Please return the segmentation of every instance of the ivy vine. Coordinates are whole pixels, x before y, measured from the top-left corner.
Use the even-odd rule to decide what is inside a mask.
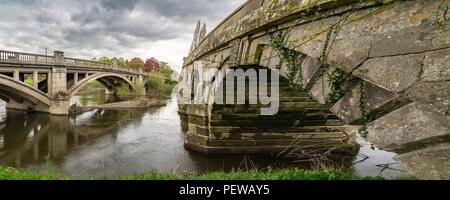
[[[447,22],[446,24],[447,19],[446,15],[447,15],[449,9],[449,5],[446,5],[444,1],[441,1],[441,3],[438,7],[436,13],[435,11],[435,16],[434,21],[437,25],[438,29],[443,30],[445,30],[446,26]]]
[[[361,114],[362,117],[361,118],[362,130],[361,128],[360,135],[365,138],[366,138],[368,133],[367,129],[367,125],[370,120],[369,119],[368,114],[364,105],[364,95],[365,97],[364,82],[362,81],[360,81],[359,88],[360,89],[359,94],[360,94],[359,101],[359,107]]]
[[[301,65],[306,55],[292,49],[287,48],[285,36],[285,34],[280,33],[271,36],[271,46],[279,55],[282,61],[285,62],[288,68],[288,79],[290,83],[290,87],[293,87],[297,85],[296,82],[303,82],[303,79]]]
[[[350,76],[346,74],[343,70],[339,69],[337,69],[333,72],[332,72],[328,81],[330,86],[331,92],[327,95],[326,99],[326,103],[330,105],[332,105],[336,103],[345,95],[345,91],[343,91],[342,87],[350,78]]]

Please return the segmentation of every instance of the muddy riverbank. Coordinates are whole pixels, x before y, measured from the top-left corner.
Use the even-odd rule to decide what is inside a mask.
[[[162,99],[139,99],[137,100],[125,101],[110,103],[105,104],[101,105],[81,106],[80,107],[77,103],[70,107],[69,113],[72,115],[77,115],[97,109],[108,110],[119,110],[140,109],[145,109],[153,107],[159,107],[166,106],[166,101]]]

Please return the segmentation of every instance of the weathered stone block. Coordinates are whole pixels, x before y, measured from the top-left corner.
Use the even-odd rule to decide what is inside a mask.
[[[360,87],[355,87],[348,93],[330,109],[334,114],[343,120],[348,124],[350,124],[362,118],[362,114],[360,103],[361,95],[360,91]]]
[[[326,99],[327,95],[331,93],[331,91],[329,83],[329,77],[328,73],[326,73],[319,79],[318,79],[310,91],[310,95],[317,101],[322,104],[326,104]]]
[[[400,162],[400,166],[410,174],[420,179],[429,180],[446,180],[450,179],[450,143],[445,143],[419,150],[404,154],[399,155],[394,158]]]
[[[425,57],[423,69],[422,80],[427,81],[450,81],[450,48],[438,51],[429,52],[425,53]]]
[[[328,61],[331,66],[341,69],[350,74],[356,67],[360,65],[369,58],[369,54],[371,43],[371,38],[367,37],[362,37],[360,38],[354,38],[338,40],[334,42],[332,47],[328,56]]]
[[[444,48],[450,47],[450,28],[446,28],[446,30],[438,30],[437,25],[430,21],[417,27],[403,29],[373,36],[371,54],[370,52],[370,57],[374,57],[389,56],[412,53],[418,53]]]
[[[303,62],[301,68],[302,66],[302,70],[303,82],[301,83],[303,86],[303,88],[307,88],[307,86],[311,83],[312,79],[319,68],[320,67],[320,63],[319,59],[310,57],[311,56],[307,56]]]
[[[191,104],[187,106],[187,114],[195,116],[204,116],[204,117],[208,116],[208,105],[204,104]]]
[[[358,76],[367,81],[381,87],[386,89],[392,92],[402,92],[410,87],[419,80],[421,70],[423,55],[404,55],[400,56],[378,58],[374,58],[367,61],[352,74]]]
[[[368,123],[367,130],[368,132],[367,139],[382,149],[393,150],[401,150],[405,148],[410,148],[412,144],[420,144],[420,142],[429,139],[439,137],[444,137],[450,135],[450,120],[440,113],[433,110],[425,105],[415,102],[389,114],[384,116],[369,124]]]
[[[331,17],[320,21],[317,21],[306,24],[301,25],[296,27],[290,31],[288,41],[297,44],[303,44],[294,49],[313,58],[318,58],[322,55],[323,49],[327,40],[327,30],[333,24],[337,22],[338,18],[336,17]]]
[[[364,82],[363,87],[363,94],[362,101],[364,110],[366,114],[369,119],[376,119],[388,113],[406,105],[412,102],[407,98],[406,98],[401,95],[395,94],[368,82]]]
[[[422,103],[431,107],[431,108],[448,116],[450,115],[450,81],[444,81],[440,82],[420,82],[411,88],[406,91],[407,96],[411,99]]]

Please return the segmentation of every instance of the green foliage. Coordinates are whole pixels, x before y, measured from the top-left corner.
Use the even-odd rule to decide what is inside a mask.
[[[26,170],[19,170],[12,168],[0,167],[0,180],[64,180],[68,179],[66,178],[61,175],[54,172],[38,172]]]
[[[24,80],[24,83],[32,87],[33,85],[33,81],[30,77],[29,79]]]
[[[98,59],[98,62],[105,64],[111,65],[112,64],[112,60],[106,57],[101,57],[103,58]]]
[[[144,62],[139,58],[133,58],[129,63],[128,61],[127,67],[137,69],[143,69],[144,67]]]
[[[246,171],[220,172],[214,172],[198,176],[192,175],[175,175],[171,173],[160,173],[153,171],[143,174],[113,178],[115,180],[383,180],[379,177],[365,177],[367,178],[358,177],[336,170],[313,171],[298,169],[289,169],[277,170],[269,169],[262,171],[258,170]],[[25,170],[19,170],[12,168],[0,167],[0,180],[74,180],[76,179],[64,176],[55,172],[37,172]],[[100,180],[105,178],[92,177],[94,178],[78,178],[81,180],[89,180],[96,179]]]
[[[117,97],[121,100],[125,101],[139,99],[139,98],[143,98],[145,93],[145,85],[140,83],[134,83],[134,87],[135,88],[131,89],[128,84],[124,84],[120,86],[117,90]]]
[[[161,72],[162,73],[151,73],[150,72],[148,81],[146,83],[146,87],[148,90],[148,94],[153,95],[151,96],[169,95],[172,91],[175,86],[176,86],[177,82],[171,80],[170,76],[172,75],[167,76]]]
[[[272,170],[265,171],[251,171],[243,172],[241,171],[228,173],[218,172],[207,174],[192,178],[195,180],[367,180],[382,179],[380,178],[365,178],[357,177],[341,172],[337,170],[315,171],[311,171],[299,169]]]
[[[130,176],[119,177],[118,180],[172,180],[183,179],[175,175],[171,173],[161,173],[154,171],[150,171],[150,172],[143,174],[134,175]]]
[[[288,79],[290,82],[291,87],[296,86],[295,82],[302,82],[301,67],[302,62],[305,57],[306,56],[297,51],[290,49],[286,47],[285,34],[284,36],[281,32],[280,34],[272,35],[271,40],[271,47],[278,53],[282,60],[282,61],[286,63],[289,70]]]
[[[107,57],[103,57],[99,59],[94,58],[91,60],[95,61],[105,64],[109,65],[116,64],[119,66],[123,67],[127,67],[126,66],[128,62],[126,59],[122,58],[117,58],[115,57],[111,59]]]
[[[171,76],[173,71],[170,66],[169,66],[167,62],[160,62],[160,69],[161,73],[165,76],[163,77],[166,77],[166,79],[171,79]]]
[[[331,91],[327,96],[326,99],[326,103],[331,105],[336,103],[338,101],[346,94],[343,90],[342,92],[342,86],[348,81],[350,76],[346,74],[343,70],[339,69],[336,69],[330,76],[329,83]]]
[[[447,19],[446,15],[447,15],[449,9],[449,5],[447,4],[446,6],[445,1],[441,1],[441,3],[438,7],[436,11],[434,19],[434,23],[437,25],[438,29],[443,30],[446,28],[447,23]]]
[[[126,59],[122,58],[116,58],[117,65],[121,66],[122,67],[126,67],[128,62]]]
[[[95,80],[94,80],[85,87],[87,89],[97,89],[104,88],[104,87],[99,81]]]

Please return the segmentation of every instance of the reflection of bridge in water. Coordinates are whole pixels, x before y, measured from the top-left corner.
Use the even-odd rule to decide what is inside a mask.
[[[36,113],[27,115],[18,111],[8,111],[6,120],[0,130],[0,161],[0,165],[13,166],[17,167],[44,162],[49,158],[53,161],[62,158],[68,153],[70,149],[80,145],[86,144],[91,141],[106,135],[116,136],[120,129],[134,123],[140,123],[145,112],[127,111],[97,110],[82,115],[76,118],[70,118],[66,116],[56,116]],[[83,123],[79,124],[80,120]]]

